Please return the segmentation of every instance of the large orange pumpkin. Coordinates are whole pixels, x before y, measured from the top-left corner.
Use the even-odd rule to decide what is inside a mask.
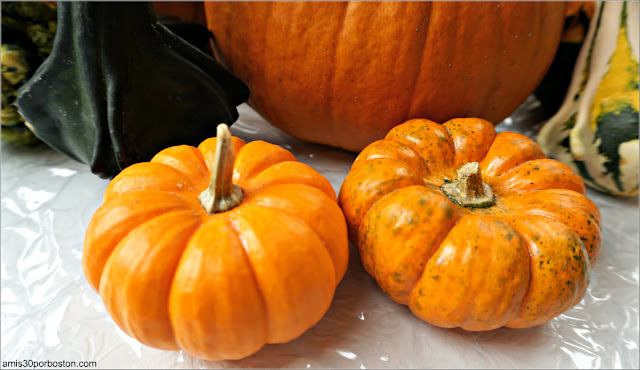
[[[340,190],[339,201],[347,220],[351,240],[358,246],[364,267],[393,300],[406,305],[419,317],[430,323],[443,327],[460,327],[472,331],[488,330],[504,326],[521,328],[542,324],[571,308],[581,300],[587,287],[590,269],[598,259],[600,247],[600,211],[586,196],[582,178],[563,163],[546,158],[534,140],[516,133],[504,132],[497,135],[491,123],[481,119],[451,119],[442,125],[423,119],[411,120],[392,129],[384,140],[376,141],[363,150],[354,163]]]
[[[236,359],[251,355],[267,343],[281,343],[294,339],[320,320],[329,307],[336,287],[347,269],[348,247],[346,224],[329,181],[310,167],[296,161],[292,154],[283,148],[259,140],[247,144],[229,135],[226,125],[218,128],[218,138],[206,139],[198,148],[182,145],[163,150],[149,162],[135,164],[125,169],[111,181],[105,192],[103,205],[96,211],[86,231],[83,258],[83,269],[90,284],[101,296],[110,315],[123,331],[151,347],[173,350],[181,349],[194,356],[209,360]]]
[[[249,104],[271,123],[288,133],[305,140],[357,151],[386,134],[393,127],[411,118],[424,117],[440,122],[456,117],[479,117],[498,123],[514,111],[539,84],[552,61],[561,36],[565,7],[564,2],[416,2],[205,2],[205,9],[209,28],[213,32],[219,48],[219,56],[232,72],[249,86],[251,92]]]

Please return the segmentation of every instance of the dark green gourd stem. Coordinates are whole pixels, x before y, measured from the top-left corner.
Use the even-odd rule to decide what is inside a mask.
[[[471,162],[464,165],[457,170],[457,179],[451,182],[444,184],[441,188],[444,194],[448,196],[453,202],[463,207],[476,208],[492,207],[495,203],[495,198],[491,188],[488,184],[483,183],[480,169],[477,162]]]
[[[16,104],[20,113],[31,126],[36,136],[49,145],[72,158],[90,166],[92,172],[104,178],[110,178],[134,163],[147,162],[163,149],[178,145],[196,146],[205,138],[215,135],[216,123],[224,122],[230,124],[238,119],[237,106],[248,99],[249,89],[243,82],[229,72],[211,56],[202,52],[158,22],[152,2],[59,1],[57,8],[57,27],[51,53],[17,93]]]
[[[199,195],[199,199],[203,207],[207,213],[213,214],[227,211],[237,206],[242,202],[243,196],[242,190],[239,186],[232,183],[233,169],[234,168],[235,156],[233,144],[229,127],[225,124],[220,124],[217,128],[217,139],[216,148],[209,187]]]

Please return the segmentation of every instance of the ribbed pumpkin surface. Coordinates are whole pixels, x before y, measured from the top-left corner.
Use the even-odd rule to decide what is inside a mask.
[[[541,149],[532,139],[514,132],[496,133],[491,123],[477,118],[452,119],[442,124],[422,119],[411,120],[392,129],[384,139],[371,144],[358,155],[340,189],[339,202],[345,216],[352,245],[358,248],[363,266],[390,298],[409,307],[414,314],[432,325],[448,328],[457,327],[471,331],[485,331],[502,327],[525,328],[543,324],[572,308],[583,299],[590,277],[590,270],[598,260],[601,248],[601,216],[598,207],[585,196],[586,188],[580,176],[563,163],[545,157]]]
[[[206,2],[205,7],[208,25],[214,34],[222,57],[230,70],[251,88],[249,103],[270,122],[288,133],[305,140],[358,151],[373,141],[382,138],[392,127],[412,118],[420,117],[442,122],[455,117],[475,116],[497,123],[512,113],[537,86],[551,63],[561,35],[565,5],[561,2],[465,3],[460,2]]]

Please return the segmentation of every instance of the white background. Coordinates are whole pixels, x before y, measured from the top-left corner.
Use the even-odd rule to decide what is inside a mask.
[[[386,296],[360,265],[359,256],[352,250],[348,272],[339,286],[332,307],[321,321],[298,339],[286,344],[268,345],[256,354],[244,360],[213,363],[199,360],[182,353],[150,349],[124,334],[110,319],[99,296],[88,285],[81,269],[82,246],[85,228],[100,203],[108,181],[91,174],[87,166],[70,160],[45,146],[22,148],[2,144],[1,196],[1,361],[39,360],[96,361],[99,368],[207,368],[236,367],[427,368],[431,367],[446,368],[638,368],[639,263],[638,198],[616,198],[589,190],[588,195],[601,209],[604,227],[601,258],[592,273],[590,286],[583,301],[565,314],[542,326],[525,330],[505,329],[476,333],[434,327],[413,316],[405,306],[398,305]],[[314,167],[329,179],[337,193],[355,157],[354,153],[302,142],[270,126],[246,105],[241,105],[239,121],[232,126],[232,133],[248,141],[259,139],[286,147],[301,161]],[[538,126],[529,124],[522,108],[497,129],[516,131],[532,136]]]

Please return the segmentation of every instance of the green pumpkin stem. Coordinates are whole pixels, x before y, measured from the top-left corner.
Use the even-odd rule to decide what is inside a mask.
[[[480,169],[477,162],[467,163],[457,170],[458,179],[443,185],[441,189],[453,202],[463,207],[476,208],[492,207],[495,203],[495,198],[491,188],[488,184],[483,183]]]
[[[229,127],[225,124],[219,124],[217,127],[217,141],[216,148],[209,187],[198,196],[201,204],[207,213],[213,214],[227,211],[237,206],[242,202],[243,196],[243,191],[239,186],[232,183],[233,169],[234,168],[235,156],[233,144]]]

